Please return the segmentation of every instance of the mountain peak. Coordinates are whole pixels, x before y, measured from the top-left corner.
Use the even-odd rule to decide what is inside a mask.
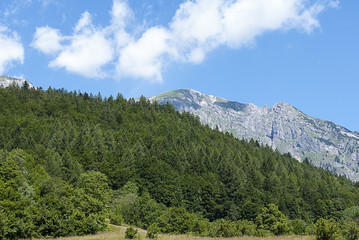
[[[247,104],[231,101],[218,97],[210,95],[206,95],[192,89],[183,89],[166,92],[150,98],[162,104],[167,102],[172,103],[177,110],[191,113],[199,117],[200,121],[204,124],[214,128],[218,127],[219,130],[232,133],[235,137],[248,140],[253,139],[258,140],[261,144],[270,146],[275,149],[283,153],[289,153],[299,160],[306,158],[310,159],[314,165],[329,169],[329,170],[338,174],[344,175],[355,181],[359,180],[358,166],[359,158],[359,134],[330,122],[317,119],[305,114],[289,104],[284,102],[277,102],[271,109],[266,106],[259,107],[251,103]]]
[[[273,105],[275,106],[272,107],[272,111],[273,110],[277,112],[284,111],[290,111],[295,109],[294,107],[287,103],[283,102],[279,102]]]
[[[29,88],[35,88],[32,84],[25,79],[21,78],[6,76],[2,75],[1,77],[0,75],[0,87],[3,88],[9,87],[10,85],[14,84],[20,87],[21,87],[27,82],[29,86]]]
[[[292,106],[290,104],[283,102],[278,102],[273,106]]]
[[[171,90],[149,98],[152,102],[154,100],[163,102],[167,99],[175,99],[179,100],[184,101],[191,104],[201,105],[212,104],[216,102],[228,102],[225,99],[211,95],[207,95],[200,92],[196,90],[190,89],[180,89],[178,90]]]

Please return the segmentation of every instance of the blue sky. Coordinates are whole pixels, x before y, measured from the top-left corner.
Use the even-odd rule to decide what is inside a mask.
[[[173,89],[191,88],[209,94],[244,103],[273,106],[276,102],[283,101],[314,117],[332,121],[354,131],[359,131],[359,25],[359,1],[315,0],[144,0],[91,0],[85,1],[55,0],[1,0],[0,5],[0,74],[25,78],[36,86],[44,88],[53,87],[96,94],[100,91],[103,96],[116,95],[119,91],[126,97],[151,96]]]

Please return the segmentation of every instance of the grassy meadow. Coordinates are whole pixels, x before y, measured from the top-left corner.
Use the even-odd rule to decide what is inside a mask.
[[[203,240],[207,239],[224,240],[232,240],[236,239],[241,240],[296,240],[313,240],[316,238],[313,236],[288,235],[279,236],[263,237],[257,237],[247,236],[228,238],[216,238],[202,237],[187,235],[175,235],[159,234],[157,239],[162,240]],[[121,227],[110,225],[108,231],[100,233],[94,235],[78,236],[70,237],[56,238],[56,240],[114,240],[125,239],[125,232],[127,227]],[[138,229],[138,235],[136,239],[146,239],[146,231],[142,229]],[[51,238],[46,240],[52,240]]]

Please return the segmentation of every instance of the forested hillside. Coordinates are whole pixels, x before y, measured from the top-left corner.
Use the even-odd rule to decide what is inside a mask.
[[[137,102],[133,99],[126,100],[120,95],[103,99],[100,94],[96,96],[62,90],[49,89],[45,91],[11,86],[0,91],[0,238],[24,238],[46,236],[59,236],[94,233],[105,228],[105,216],[115,223],[126,223],[145,228],[155,225],[161,232],[196,232],[202,235],[210,222],[242,223],[247,219],[246,224],[276,234],[288,232],[266,228],[263,218],[267,210],[280,211],[289,219],[311,223],[320,218],[342,219],[345,209],[359,204],[359,190],[351,181],[310,165],[307,161],[300,163],[288,154],[283,155],[253,141],[247,142],[201,125],[200,121],[187,113],[178,113],[172,105],[160,105],[150,102],[143,97]]]

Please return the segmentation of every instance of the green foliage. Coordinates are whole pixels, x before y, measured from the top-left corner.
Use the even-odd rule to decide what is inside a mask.
[[[246,220],[241,220],[237,222],[237,226],[239,235],[248,235],[253,236],[257,235],[257,226],[254,222]]]
[[[26,80],[23,84],[23,86],[22,86],[25,90],[29,88],[29,85],[27,81]]]
[[[343,231],[343,236],[346,238],[344,239],[353,240],[359,239],[359,208],[358,206],[354,206],[352,207],[347,209],[343,211],[342,221],[344,222]]]
[[[4,151],[0,152],[2,169],[0,184],[0,202],[3,216],[0,225],[2,225],[0,235],[5,239],[31,238],[42,236],[50,236],[55,237],[71,235],[79,235],[95,233],[105,228],[104,215],[102,204],[103,203],[87,194],[85,189],[80,188],[74,189],[71,185],[64,181],[57,179],[53,179],[47,174],[42,166],[35,163],[34,159],[28,154],[21,150],[14,150],[8,153]],[[105,190],[99,188],[95,191],[103,195],[107,194]],[[82,180],[94,173],[89,172],[83,176]],[[101,178],[98,175],[95,182],[100,182]],[[90,186],[91,182],[87,179],[86,183]],[[84,181],[80,185],[84,187],[87,184],[81,185]]]
[[[343,236],[344,236],[346,240],[355,240],[359,239],[359,230],[358,223],[350,219],[345,222],[343,229]]]
[[[155,222],[160,215],[164,212],[166,208],[162,205],[153,200],[147,192],[143,192],[142,196],[138,196],[137,189],[133,183],[129,182],[123,188],[118,191],[114,192],[112,199],[112,206],[110,210],[110,217],[111,221],[116,221],[116,219],[123,220],[127,223],[133,225],[143,228],[148,228],[151,224]]]
[[[280,211],[279,211],[277,206],[273,204],[270,204],[266,207],[262,208],[262,210],[259,214],[256,219],[256,223],[258,224],[258,229],[262,230],[266,230],[271,232],[276,235],[280,235],[288,233],[290,229],[288,226],[288,222],[286,216]]]
[[[334,219],[327,219],[319,218],[315,225],[316,229],[315,231],[316,231],[315,235],[317,240],[334,240],[339,238],[340,234],[338,225]]]
[[[147,232],[146,237],[152,239],[157,239],[158,235],[158,234],[160,231],[159,226],[158,228],[157,224],[153,224],[155,223],[151,224],[147,230]]]
[[[304,220],[300,219],[295,219],[290,222],[293,233],[297,235],[302,235],[307,234],[306,228],[307,230],[307,224]]]
[[[158,226],[161,232],[166,233],[172,233],[183,234],[189,232],[190,232],[193,227],[193,218],[190,213],[189,213],[182,207],[171,207],[162,214],[157,221],[158,221]]]
[[[257,228],[256,235],[256,236],[263,237],[268,237],[273,236],[273,232],[269,231],[271,230],[263,229],[259,228],[258,230]]]
[[[94,171],[89,171],[80,175],[80,177],[78,183],[78,188],[82,190],[86,197],[88,201],[92,201],[97,205],[91,207],[95,207],[98,212],[102,209],[104,204],[109,203],[111,192],[107,182],[107,176],[104,174],[100,172]]]
[[[353,206],[344,210],[342,216],[342,220],[346,220],[349,219],[353,220],[357,222],[359,222],[359,206]]]
[[[111,212],[109,216],[110,222],[112,224],[119,226],[121,226],[124,222],[123,216],[120,214],[115,212]]]
[[[201,125],[200,120],[187,113],[179,114],[172,105],[151,103],[143,97],[139,101],[124,99],[119,93],[116,98],[84,93],[68,92],[63,89],[28,89],[13,86],[0,90],[0,154],[0,236],[6,239],[54,237],[95,233],[106,228],[105,217],[109,217],[111,222],[117,224],[125,223],[144,228],[157,224],[160,232],[191,233],[198,235],[226,236],[283,234],[289,231],[286,215],[289,219],[302,219],[308,224],[320,218],[356,219],[356,209],[344,209],[359,205],[359,189],[345,177],[339,177],[306,163],[300,163],[287,154],[283,155],[267,146],[261,146],[255,141],[246,142]],[[303,233],[303,221],[292,221],[293,232]],[[271,207],[268,203],[275,203],[279,208]]]
[[[191,231],[194,235],[200,236],[213,236],[213,234],[211,235],[211,224],[208,220],[208,219],[203,218],[194,214],[191,215],[194,217],[193,222],[193,227]]]
[[[221,219],[217,220],[211,224],[212,226],[215,230],[213,237],[231,237],[238,236],[238,230],[235,222],[229,221],[224,219]]]
[[[131,239],[135,238],[138,232],[138,230],[133,228],[134,227],[128,227],[125,232],[125,238],[127,238]]]

